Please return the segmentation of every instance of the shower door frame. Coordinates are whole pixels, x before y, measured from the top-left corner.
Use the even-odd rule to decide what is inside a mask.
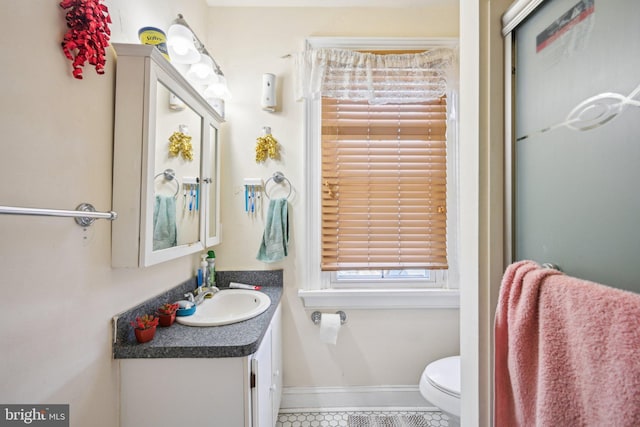
[[[504,120],[504,225],[504,249],[505,265],[511,264],[515,258],[514,240],[515,236],[514,227],[515,175],[513,169],[515,158],[514,142],[515,138],[514,131],[514,124],[515,120],[513,106],[515,98],[514,81],[515,61],[515,35],[514,31],[517,27],[521,23],[541,5],[548,0],[519,0],[512,4],[502,17],[502,34],[504,38],[504,111],[505,115]]]

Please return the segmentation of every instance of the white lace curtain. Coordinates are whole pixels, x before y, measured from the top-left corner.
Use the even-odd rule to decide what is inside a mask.
[[[296,54],[296,99],[318,99],[323,96],[360,101],[366,100],[373,104],[422,102],[443,96],[456,80],[457,68],[457,59],[456,50],[452,48],[438,48],[426,52],[414,54],[384,54],[364,53],[342,49],[313,49]]]

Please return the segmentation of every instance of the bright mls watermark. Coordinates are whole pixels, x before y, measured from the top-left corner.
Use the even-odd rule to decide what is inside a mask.
[[[69,404],[33,405],[8,404],[6,405],[0,405],[0,427],[30,426],[45,427],[69,427]]]

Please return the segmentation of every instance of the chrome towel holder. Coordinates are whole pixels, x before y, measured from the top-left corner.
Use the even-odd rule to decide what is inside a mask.
[[[267,189],[267,185],[271,180],[276,184],[281,184],[286,181],[289,187],[289,191],[286,197],[288,199],[292,192],[292,187],[291,183],[288,178],[286,178],[284,174],[280,171],[276,171],[273,175],[266,180],[264,184],[264,192],[266,197],[270,200],[271,198]]]
[[[316,325],[320,325],[322,313],[318,311],[314,311],[311,315],[311,319],[314,324]],[[341,325],[346,323],[347,317],[345,312],[340,310],[340,311],[335,312],[340,316],[340,321]]]
[[[543,268],[547,269],[551,269],[556,270],[562,272],[562,269],[556,264],[547,262],[540,265]]]
[[[170,181],[174,181],[175,179],[176,186],[176,190],[174,196],[176,198],[180,189],[180,183],[173,169],[165,169],[164,171],[159,173],[154,176],[154,180],[160,176],[163,176],[165,180]]]
[[[63,210],[47,209],[31,208],[0,206],[0,214],[28,215],[39,216],[69,217],[73,217],[78,225],[84,227],[91,226],[96,219],[102,219],[115,220],[117,217],[117,213],[113,211],[107,212],[96,212],[94,206],[88,203],[82,203],[76,207],[76,211],[70,210]]]

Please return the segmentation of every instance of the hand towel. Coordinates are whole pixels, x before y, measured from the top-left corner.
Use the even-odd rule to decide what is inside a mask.
[[[495,319],[495,427],[566,426],[640,426],[640,295],[568,276],[558,271],[540,268],[535,262],[521,261],[508,266],[503,278]]]
[[[282,260],[288,253],[288,241],[289,237],[288,218],[288,203],[285,197],[280,199],[272,199],[269,204],[264,232],[260,248],[256,258],[261,261],[268,263],[272,263]]]
[[[172,196],[156,195],[155,200],[153,222],[153,250],[158,250],[176,246],[177,242],[176,217],[176,211],[175,198]]]

